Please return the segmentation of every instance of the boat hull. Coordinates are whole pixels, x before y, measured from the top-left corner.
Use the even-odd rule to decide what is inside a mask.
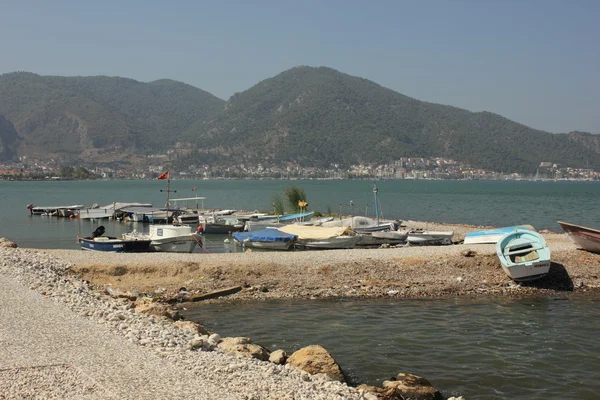
[[[150,240],[134,240],[120,239],[112,237],[92,238],[88,237],[82,238],[80,237],[78,240],[82,249],[84,250],[108,252],[147,252],[150,248]]]
[[[485,230],[480,231],[470,232],[466,234],[463,242],[465,244],[493,244],[497,243],[500,239],[508,233],[517,229],[523,229],[534,230],[533,226],[529,225],[521,225],[517,226],[505,227],[500,228]]]
[[[409,232],[406,239],[407,242],[412,245],[448,245],[452,244],[453,232],[446,232],[426,231]]]
[[[163,238],[165,239],[152,240],[150,244],[150,249],[154,251],[161,252],[188,253],[192,253],[196,246],[201,245],[201,239],[200,235],[198,235],[191,234],[175,237]]]
[[[341,236],[325,239],[318,240],[304,239],[299,239],[296,244],[296,246],[301,248],[308,249],[349,249],[353,248],[360,240],[360,236],[357,235],[353,236]]]
[[[559,221],[559,224],[572,242],[577,246],[584,250],[596,253],[600,253],[600,231],[590,228]]]
[[[191,253],[197,245],[202,247],[202,235],[195,232],[191,226],[187,225],[151,225],[149,233],[139,233],[134,231],[129,233],[123,234],[124,238],[132,240],[150,240],[150,250],[160,252]]]

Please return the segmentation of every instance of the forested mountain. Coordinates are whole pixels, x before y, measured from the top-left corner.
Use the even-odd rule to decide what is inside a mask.
[[[11,161],[16,158],[17,154],[18,140],[19,139],[18,134],[12,123],[6,119],[3,115],[0,115],[0,162],[7,161]]]
[[[170,80],[162,80],[146,83],[124,78],[99,76],[93,77],[68,77],[46,76],[20,72],[0,75],[0,114],[4,114],[15,126],[22,139],[20,153],[38,156],[62,155],[69,159],[90,156],[101,151],[127,153],[164,152],[178,141],[182,133],[197,121],[210,118],[222,110],[224,101],[206,92],[186,84]]]
[[[0,75],[0,113],[13,123],[19,136],[10,143],[12,153],[18,148],[19,155],[61,157],[66,160],[97,161],[102,158],[110,160],[122,155],[164,152],[179,142],[192,143],[193,153],[179,162],[237,164],[247,161],[277,164],[295,162],[305,166],[322,166],[331,164],[386,163],[404,156],[420,157],[446,157],[469,163],[473,166],[498,171],[534,172],[541,161],[548,161],[568,166],[600,169],[600,136],[586,133],[552,134],[530,128],[489,112],[472,112],[454,107],[419,101],[383,87],[368,80],[348,75],[329,68],[296,67],[261,82],[225,102],[204,91],[176,81],[162,80],[146,83],[118,77],[65,77],[41,76],[30,73],[13,73]]]
[[[492,170],[532,172],[544,160],[571,166],[585,167],[587,161],[590,167],[600,168],[600,160],[597,136],[588,134],[589,142],[573,135],[557,135],[533,129],[488,112],[476,113],[453,107],[419,101],[390,90],[365,79],[350,76],[329,68],[296,67],[259,83],[245,92],[236,94],[230,98],[224,110],[217,118],[192,128],[199,137],[199,146],[208,150],[216,150],[249,158],[279,161],[295,161],[304,165],[326,165],[330,163],[353,164],[361,162],[388,162],[403,156],[442,156],[467,162],[474,166]]]

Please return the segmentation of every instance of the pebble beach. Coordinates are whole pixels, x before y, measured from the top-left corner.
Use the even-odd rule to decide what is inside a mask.
[[[294,252],[256,252],[217,254],[174,254],[166,253],[110,254],[72,250],[47,250],[0,248],[0,295],[3,299],[1,338],[6,344],[0,349],[0,398],[146,398],[151,397],[225,399],[357,399],[374,397],[346,385],[282,365],[246,358],[236,358],[217,349],[218,334],[205,335],[181,328],[166,318],[136,312],[126,295],[151,296],[174,300],[180,293],[201,294],[232,287],[241,288],[236,293],[209,301],[280,298],[377,297],[437,297],[467,295],[484,296],[489,294],[532,295],[555,291],[591,291],[600,289],[599,255],[578,250],[564,234],[543,232],[552,252],[553,265],[547,278],[527,284],[515,284],[501,270],[493,245],[464,245]],[[478,227],[428,224],[427,230],[454,230],[457,241]]]

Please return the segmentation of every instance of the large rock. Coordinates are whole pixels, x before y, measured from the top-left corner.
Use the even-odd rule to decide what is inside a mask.
[[[408,373],[401,373],[393,380],[384,381],[380,387],[376,387],[365,385],[360,385],[357,389],[368,393],[375,394],[379,399],[390,400],[442,400],[443,398],[440,392],[432,386],[428,380],[419,376]]]
[[[292,354],[285,363],[314,375],[319,374],[325,375],[328,379],[341,382],[345,382],[345,378],[339,365],[327,351],[323,347],[316,345],[312,345],[301,349]]]
[[[136,312],[144,313],[149,315],[162,316],[176,321],[182,319],[179,311],[173,309],[169,306],[164,304],[158,303],[144,303],[140,304],[136,304],[135,308]]]
[[[4,238],[0,238],[0,247],[15,248],[17,248],[18,247],[16,243],[8,240],[9,239]]]
[[[259,345],[251,343],[250,338],[240,337],[236,337],[234,338],[224,338],[218,343],[218,348],[225,352],[240,358],[253,358],[265,361],[269,360],[269,352],[263,347]]]

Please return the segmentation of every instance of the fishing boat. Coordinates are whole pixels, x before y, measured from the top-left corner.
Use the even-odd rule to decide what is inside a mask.
[[[448,245],[452,244],[453,231],[430,231],[419,229],[413,229],[408,232],[406,240],[409,245]]]
[[[359,233],[385,231],[396,231],[400,226],[400,221],[389,221],[383,220],[383,216],[378,197],[378,189],[374,181],[372,191],[374,195],[375,215],[375,219],[372,219],[365,216],[353,216],[349,218],[342,218],[341,219],[323,223],[322,226],[328,227],[332,227],[336,226],[341,227],[349,227]]]
[[[113,218],[119,212],[124,209],[134,207],[140,207],[149,208],[153,205],[149,203],[131,202],[115,202],[101,207],[97,205],[89,208],[84,208],[79,211],[79,219],[98,219]]]
[[[347,228],[341,227],[334,227],[330,228],[317,226],[311,226],[295,224],[291,224],[278,228],[280,231],[297,236],[297,240],[294,245],[298,248],[311,249],[349,249],[354,247],[359,242],[360,237]]]
[[[538,279],[546,275],[549,271],[551,263],[550,258],[550,250],[542,236],[534,231],[526,229],[515,229],[502,237],[496,244],[496,251],[500,261],[503,270],[510,278],[516,281],[528,281]]]
[[[558,221],[559,224],[570,240],[576,245],[582,249],[591,252],[600,253],[600,230],[598,230],[569,223]]]
[[[150,240],[150,250],[160,252],[192,253],[196,246],[203,247],[202,235],[195,230],[192,226],[176,224],[173,225],[165,224],[150,225],[149,233],[142,233],[135,231],[123,234],[123,238],[129,239]]]
[[[131,239],[103,236],[105,230],[104,226],[99,226],[90,237],[81,237],[78,235],[77,239],[82,249],[87,250],[107,252],[145,252],[149,251],[150,241],[149,239],[137,238],[129,238]]]
[[[314,215],[314,211],[308,211],[310,212],[305,212],[272,216],[264,216],[256,218],[250,218],[245,224],[245,231],[256,231],[271,227],[275,228],[294,223],[303,223],[311,220],[312,216]]]
[[[202,232],[206,234],[228,234],[234,232],[238,232],[243,230],[246,224],[234,217],[222,217],[214,215],[207,217],[200,217],[199,221],[202,228]]]
[[[246,232],[238,232],[231,234],[235,241],[235,242],[245,247],[273,250],[290,250],[297,239],[297,235],[289,234],[274,228],[266,228],[261,230]]]
[[[498,242],[502,237],[508,233],[517,229],[521,229],[534,230],[534,227],[530,225],[517,225],[519,226],[514,226],[498,228],[491,229],[471,232],[465,235],[464,244],[494,244]]]
[[[406,244],[409,230],[385,231],[363,232],[359,233],[360,240],[356,245],[365,247],[369,246],[394,245]]]
[[[80,209],[84,208],[84,205],[57,206],[35,206],[32,204],[28,204],[27,208],[30,212],[31,215],[59,216],[64,217],[69,217],[76,214]]]

